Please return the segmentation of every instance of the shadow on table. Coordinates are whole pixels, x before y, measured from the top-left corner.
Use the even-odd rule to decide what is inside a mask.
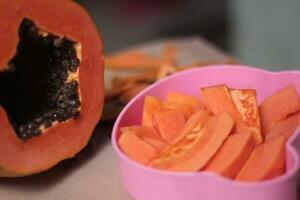
[[[99,151],[101,150],[105,143],[110,142],[110,135],[113,124],[113,122],[106,122],[101,124],[97,126],[89,143],[82,151],[73,158],[63,161],[53,168],[45,172],[38,174],[26,177],[10,178],[0,178],[0,187],[17,187],[19,191],[23,189],[27,191],[39,189],[40,191],[49,189],[65,179],[81,167],[84,167],[84,165],[96,156]]]

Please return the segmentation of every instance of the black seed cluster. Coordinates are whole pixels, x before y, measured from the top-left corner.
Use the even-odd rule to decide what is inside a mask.
[[[55,121],[62,122],[71,118],[78,119],[80,114],[79,109],[81,104],[78,97],[78,81],[71,81],[73,82],[63,84],[59,87],[57,91],[52,93],[52,92],[48,94],[49,99],[48,100],[48,106],[45,104],[43,113],[27,123],[19,126],[18,133],[19,137],[23,139],[27,139],[31,137],[39,135],[42,131],[40,129],[42,125],[45,128],[50,128]]]
[[[78,92],[79,88],[79,85],[77,81],[73,81],[67,82],[68,75],[71,73],[76,72],[79,66],[80,62],[76,54],[75,43],[65,38],[61,38],[51,34],[44,36],[40,34],[38,29],[33,22],[27,19],[24,19],[20,28],[20,40],[18,48],[18,53],[11,63],[18,65],[22,65],[22,63],[27,63],[27,68],[33,70],[37,71],[41,69],[40,76],[36,75],[37,80],[32,83],[28,84],[32,89],[31,93],[38,93],[30,96],[30,102],[31,110],[24,108],[24,112],[27,113],[25,117],[19,114],[15,127],[16,132],[19,137],[24,140],[41,134],[41,127],[50,128],[54,122],[62,122],[71,118],[78,119],[80,115],[79,109],[81,105]],[[28,61],[26,52],[31,50],[36,53],[31,59],[35,59],[38,61]],[[42,55],[38,55],[40,50],[44,54]],[[39,58],[43,56],[43,59]]]

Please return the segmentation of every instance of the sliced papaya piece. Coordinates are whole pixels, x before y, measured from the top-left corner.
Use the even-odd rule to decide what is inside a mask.
[[[229,92],[232,99],[236,107],[239,112],[243,122],[244,129],[248,129],[252,132],[252,136],[254,140],[256,145],[260,144],[263,142],[263,138],[261,133],[261,129],[259,112],[257,104],[256,91],[251,89],[242,90],[238,89],[230,89]],[[242,132],[244,132],[243,129]]]
[[[180,140],[184,137],[191,132],[196,131],[194,130],[199,130],[199,128],[203,126],[209,118],[209,117],[208,113],[204,110],[199,110],[199,111],[192,115],[187,121],[180,131],[177,136],[172,139],[169,143],[173,144]]]
[[[193,115],[195,111],[194,111],[192,107],[188,105],[171,102],[165,101],[162,100],[152,96],[146,96],[144,100],[143,114],[142,119],[142,125],[152,126],[152,118],[154,113],[164,111],[164,110],[175,111],[182,113],[184,115],[185,119],[187,119],[192,115]]]
[[[235,180],[244,181],[260,181],[270,179],[279,176],[285,172],[285,144],[286,140],[284,136],[279,136],[271,140],[256,147],[243,167],[237,175]]]
[[[150,166],[161,169],[165,169],[173,171],[195,172],[203,168],[218,150],[233,128],[234,122],[230,115],[226,113],[222,113],[217,115],[216,115],[209,118],[206,123],[196,129],[194,129],[183,137],[183,138],[160,153],[150,164]]]
[[[156,128],[164,140],[168,142],[169,141],[175,137],[179,132],[181,130],[185,123],[185,119],[183,115],[179,112],[173,111],[160,111],[162,112],[157,112],[153,114],[153,127]]]
[[[123,52],[112,55],[105,58],[105,62],[109,69],[131,70],[133,69],[136,70],[142,70],[154,68],[158,68],[162,65],[163,61],[162,59],[156,58],[138,51],[126,51],[128,52]]]
[[[185,119],[189,119],[195,112],[194,108],[192,106],[185,104],[178,103],[166,101],[161,102],[163,103],[163,107],[167,110],[176,111],[182,113],[184,115]]]
[[[196,111],[202,108],[204,108],[203,107],[199,99],[195,97],[187,95],[177,92],[170,92],[167,94],[167,98],[166,100],[171,102],[175,102],[176,103],[189,105],[193,107]]]
[[[225,112],[229,113],[231,117],[235,120],[235,128],[237,132],[240,132],[244,127],[242,118],[230,95],[228,87],[226,85],[222,84],[223,85],[209,86],[211,87],[201,88],[200,92],[205,104],[206,105],[208,110],[212,112],[214,115],[219,114],[223,112]]]
[[[118,140],[118,145],[119,143],[120,148],[124,153],[127,156],[131,159],[139,163],[144,164],[148,164],[150,161],[152,159],[157,155],[158,151],[152,146],[143,140],[137,135],[132,132],[128,131],[124,131],[121,135]]]
[[[278,122],[284,119],[288,116],[299,111],[300,109],[300,101],[296,89],[293,85],[288,85],[288,86],[284,88],[270,96],[264,99],[264,100],[259,107],[260,111],[261,122],[263,134],[267,134],[274,127],[275,127]]]
[[[141,126],[135,125],[131,126],[121,127],[121,133],[130,132],[135,134],[148,143],[154,147],[158,150],[160,150],[165,147],[167,143],[164,140],[160,135],[154,128],[146,126],[140,125]]]
[[[286,139],[289,139],[296,130],[299,125],[300,127],[300,113],[293,115],[279,122],[278,123],[272,130],[265,135],[265,142],[266,142],[280,135],[284,135]]]
[[[146,96],[144,99],[144,103],[142,119],[142,125],[151,126],[152,126],[152,117],[154,113],[159,112],[164,110],[164,107],[161,100],[155,97],[151,96]]]
[[[230,135],[220,149],[207,165],[204,170],[211,171],[226,177],[230,178],[234,178],[246,162],[251,154],[255,146],[254,141],[251,134],[247,133],[241,133],[235,134]]]

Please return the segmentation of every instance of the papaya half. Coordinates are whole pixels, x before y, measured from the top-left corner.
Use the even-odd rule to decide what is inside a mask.
[[[85,147],[102,114],[104,96],[103,81],[103,74],[104,66],[102,49],[103,47],[101,39],[88,13],[76,3],[70,0],[0,0],[0,105],[0,176],[24,176],[41,172],[47,170],[63,160],[72,157]]]

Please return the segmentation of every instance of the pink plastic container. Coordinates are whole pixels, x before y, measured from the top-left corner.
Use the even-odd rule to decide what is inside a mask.
[[[141,120],[143,103],[145,95],[151,95],[162,98],[165,98],[167,92],[172,91],[183,92],[190,95],[198,96],[200,87],[224,83],[231,87],[238,88],[252,88],[257,90],[258,98],[259,103],[267,96],[275,92],[289,84],[294,84],[300,95],[300,71],[271,72],[243,66],[217,65],[219,66],[204,68],[198,68],[181,72],[171,76],[159,82],[154,84],[142,92],[131,101],[122,111],[116,121],[113,129],[112,140],[113,147],[118,159],[119,169],[122,184],[126,191],[136,200],[239,200],[297,200],[297,184],[299,165],[300,139],[300,127],[288,142],[286,146],[286,155],[287,159],[286,164],[287,170],[285,174],[277,178],[267,181],[252,183],[240,182],[228,179],[209,172],[185,173],[178,173],[159,170],[150,168],[139,164],[129,159],[121,152],[116,141],[119,135],[119,127],[131,125],[140,124]]]

